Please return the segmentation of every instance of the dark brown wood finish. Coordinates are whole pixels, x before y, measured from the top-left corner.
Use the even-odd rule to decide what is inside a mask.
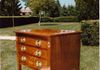
[[[26,30],[16,31],[16,42],[17,56],[18,66],[18,70],[21,70],[22,65],[24,65],[33,69],[34,70],[80,70],[80,37],[81,32],[76,31],[72,30],[57,30],[47,29],[43,29],[41,30]]]

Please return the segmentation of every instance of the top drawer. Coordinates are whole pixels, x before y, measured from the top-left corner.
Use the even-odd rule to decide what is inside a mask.
[[[25,37],[24,36],[20,37],[17,37],[17,42],[20,43],[28,45],[34,46],[38,48],[45,48],[46,49],[50,47],[50,42],[48,40],[44,40],[40,38],[29,37]]]

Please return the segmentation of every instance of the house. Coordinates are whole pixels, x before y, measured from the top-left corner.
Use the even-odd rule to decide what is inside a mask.
[[[25,16],[31,16],[32,15],[32,11],[29,7],[25,7],[21,9],[20,12],[21,12],[20,15]]]

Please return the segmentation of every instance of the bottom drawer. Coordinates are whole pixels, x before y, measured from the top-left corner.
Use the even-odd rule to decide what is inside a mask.
[[[35,69],[39,69],[46,68],[48,65],[47,60],[40,59],[32,56],[21,54],[19,59],[20,59],[21,64],[23,64],[27,66]]]

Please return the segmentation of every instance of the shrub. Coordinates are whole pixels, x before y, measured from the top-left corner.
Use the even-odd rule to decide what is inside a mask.
[[[41,22],[53,22],[53,18],[51,17],[42,17],[41,20]]]
[[[24,16],[0,16],[0,27],[8,27],[13,26],[13,17],[14,19],[14,24],[15,26],[20,25],[22,25],[32,23],[36,23],[40,20],[39,19],[38,17],[34,17]]]
[[[82,34],[82,44],[85,45],[90,45],[94,46],[95,45],[99,45],[99,22],[97,21],[90,22],[88,21],[83,21],[85,22],[81,22],[81,26]]]
[[[78,22],[79,21],[76,16],[65,16],[61,17],[54,17],[56,18],[48,17],[43,17],[41,18],[41,22]]]
[[[79,21],[76,16],[62,16],[64,17],[60,17],[54,18],[55,23],[56,22],[78,22]]]

